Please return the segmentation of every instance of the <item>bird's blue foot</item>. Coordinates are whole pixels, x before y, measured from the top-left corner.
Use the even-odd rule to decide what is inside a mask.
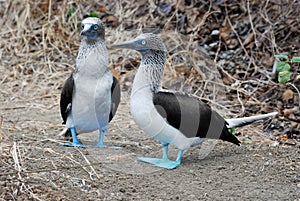
[[[123,148],[122,147],[114,146],[109,146],[105,145],[103,141],[104,141],[104,132],[105,132],[104,130],[100,130],[100,133],[98,143],[97,142],[96,147],[101,148],[106,148],[119,150]]]
[[[167,169],[174,169],[180,165],[181,164],[183,151],[181,150],[178,151],[178,155],[176,161],[169,160],[168,155],[168,145],[170,144],[163,144],[163,156],[160,160],[160,158],[154,158],[138,157],[138,160],[155,165],[156,166],[161,167]]]
[[[72,136],[72,142],[64,143],[59,144],[63,146],[74,147],[87,147],[80,142],[79,141],[77,137],[76,130],[73,126],[71,129],[70,127],[70,129]]]
[[[173,161],[168,159],[160,158],[150,158],[142,157],[138,157],[138,160],[155,165],[156,166],[161,167],[167,169],[174,169],[179,166],[181,162],[180,160],[178,161]]]

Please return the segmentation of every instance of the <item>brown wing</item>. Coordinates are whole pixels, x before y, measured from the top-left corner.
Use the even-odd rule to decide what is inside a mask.
[[[62,89],[60,101],[60,107],[61,115],[63,120],[63,124],[67,123],[66,122],[68,113],[71,109],[72,100],[74,84],[73,75],[72,73],[71,76],[66,80]]]
[[[113,78],[113,83],[111,89],[111,109],[109,119],[109,121],[111,121],[116,112],[120,102],[120,99],[121,93],[119,81],[114,77]]]
[[[195,137],[217,139],[221,139],[239,145],[239,140],[233,135],[229,132],[226,126],[227,122],[216,112],[211,109],[209,105],[197,99],[187,95],[179,93],[163,92],[159,92],[154,94],[153,95],[153,101],[156,108],[159,113],[165,118],[166,118],[169,124],[182,132],[185,136],[190,138]]]

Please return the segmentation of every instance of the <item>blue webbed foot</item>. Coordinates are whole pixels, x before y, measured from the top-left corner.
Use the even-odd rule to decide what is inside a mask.
[[[70,129],[72,136],[72,142],[64,143],[59,144],[63,146],[74,147],[87,147],[80,142],[79,141],[77,137],[76,131],[75,127],[71,127]]]
[[[155,165],[156,166],[161,167],[167,169],[174,169],[180,165],[181,161],[173,161],[168,159],[160,158],[150,158],[142,157],[138,157],[138,160]]]
[[[160,160],[160,158],[154,158],[138,157],[138,160],[155,165],[156,166],[161,167],[167,169],[174,169],[180,165],[181,164],[183,151],[181,150],[178,151],[178,155],[176,161],[169,160],[168,155],[168,145],[170,144],[163,144],[163,156]]]

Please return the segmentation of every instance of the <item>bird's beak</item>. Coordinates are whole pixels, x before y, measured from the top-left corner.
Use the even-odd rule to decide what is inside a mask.
[[[141,48],[139,43],[137,39],[133,39],[133,40],[128,41],[116,44],[111,45],[110,48],[111,49],[122,48],[127,49],[131,49],[139,51]]]
[[[92,25],[86,24],[85,23],[84,28],[80,33],[80,35],[83,35],[81,36],[86,35],[86,33],[90,30],[91,26]]]

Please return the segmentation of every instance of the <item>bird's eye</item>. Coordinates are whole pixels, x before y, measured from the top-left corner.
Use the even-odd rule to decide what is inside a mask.
[[[84,24],[81,24],[82,31],[84,28]]]
[[[98,25],[93,25],[92,29],[93,27],[93,30],[97,31],[99,27]]]
[[[146,40],[142,40],[141,43],[142,45],[146,45],[147,41],[146,43]]]

